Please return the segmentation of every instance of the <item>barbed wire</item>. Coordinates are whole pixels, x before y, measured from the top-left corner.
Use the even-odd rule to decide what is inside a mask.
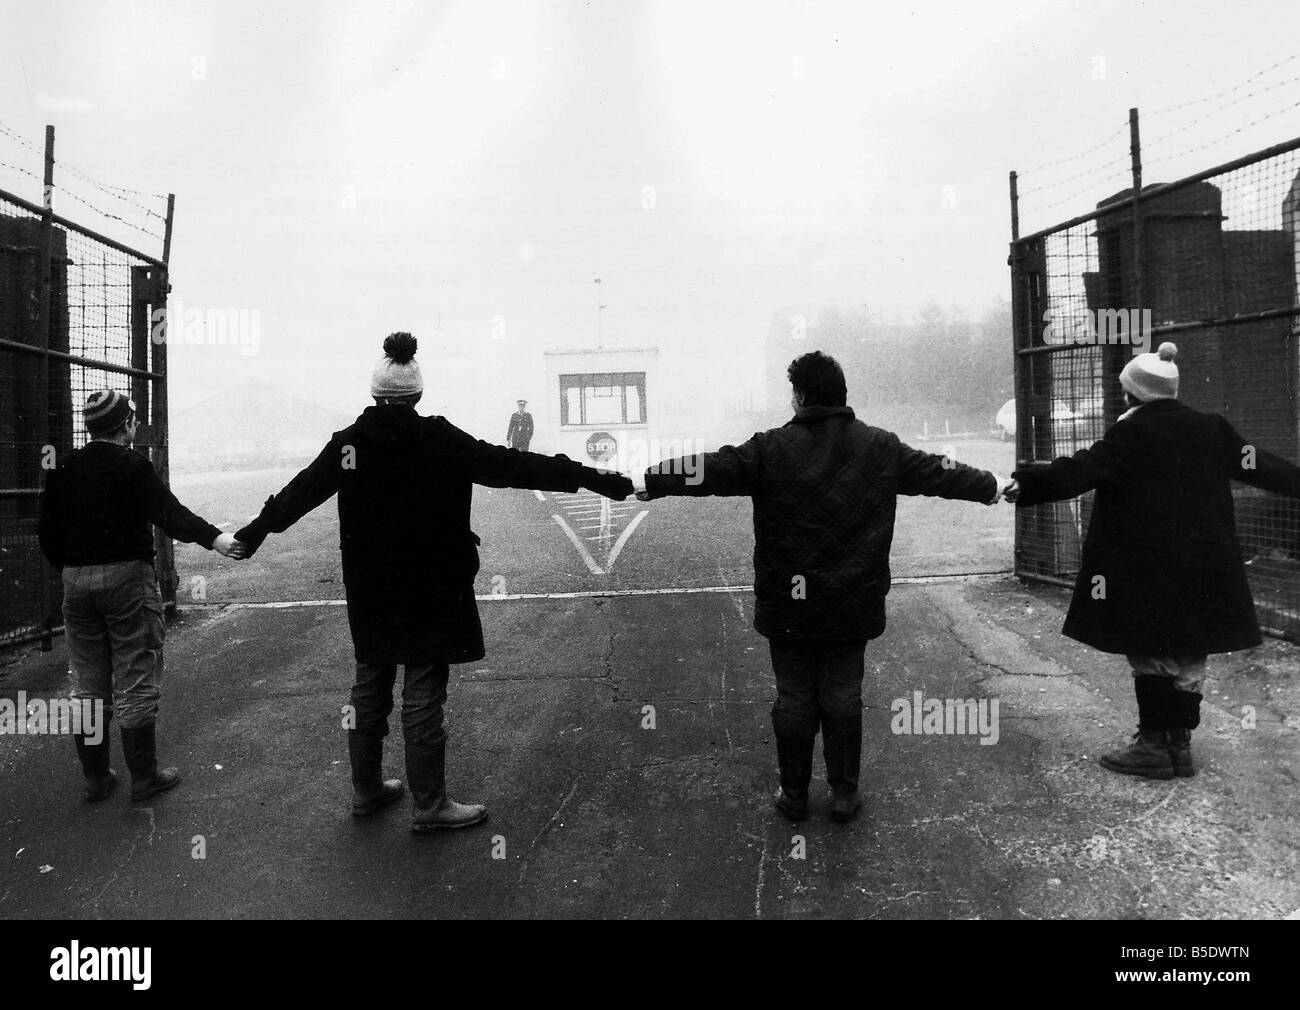
[[[20,145],[38,154],[43,156],[43,151],[32,142],[15,131],[0,121],[0,135],[4,135]]]
[[[1296,53],[1260,71],[1231,88],[1216,94],[1196,99],[1153,111],[1148,114],[1153,116],[1162,115],[1212,101],[1229,95],[1275,69],[1295,60],[1300,57],[1300,53]]]
[[[1034,214],[1043,214],[1055,208],[1071,202],[1099,188],[1099,184],[1115,178],[1130,178],[1130,173],[1126,170],[1118,170],[1091,183],[1067,196],[1045,205],[1031,208]]]
[[[1224,142],[1235,136],[1244,132],[1261,123],[1295,109],[1300,108],[1300,100],[1291,105],[1276,110],[1241,126],[1234,130],[1218,138],[1200,145],[1172,154],[1162,155],[1149,159],[1147,163],[1156,163],[1196,153]]]
[[[95,188],[105,195],[129,204],[144,213],[164,221],[166,216],[128,197],[150,198],[166,203],[167,195],[123,187],[104,182],[95,178],[71,163],[55,158],[55,166],[60,171],[66,173]],[[44,159],[44,149],[0,121],[0,133]]]
[[[1182,126],[1174,129],[1156,138],[1149,145],[1154,146],[1195,126],[1245,101],[1284,86],[1300,83],[1300,74],[1288,80],[1277,82],[1259,90],[1242,96],[1212,110]]]
[[[1084,157],[1107,145],[1128,129],[1129,121],[1125,120],[1124,124],[1104,140],[1086,149],[1075,155],[1029,168],[1018,174],[1029,174],[1072,162]]]
[[[1035,193],[1059,188],[1077,180],[1090,177],[1110,169],[1121,159],[1113,159],[1085,172],[1075,174],[1059,181],[1034,187],[1018,194],[1023,197]]]
[[[164,241],[164,237],[119,215],[107,211],[91,203],[75,192],[65,189],[56,189],[56,195],[66,195],[79,202],[91,210],[105,218],[119,222],[160,242]]]

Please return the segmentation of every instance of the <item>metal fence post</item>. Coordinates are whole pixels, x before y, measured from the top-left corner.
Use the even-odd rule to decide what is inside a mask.
[[[37,267],[39,305],[37,327],[41,352],[38,357],[38,387],[37,448],[43,459],[50,442],[50,388],[51,269],[53,214],[54,126],[47,124],[45,134],[44,172],[39,261]],[[53,619],[52,568],[40,550],[40,610],[41,647],[44,652],[52,650]]]
[[[152,417],[156,458],[155,464],[164,483],[170,487],[167,359],[168,350],[166,325],[161,329],[151,324],[152,362],[151,370],[156,376],[152,384]],[[163,268],[154,270],[156,282],[153,289],[152,318],[166,320],[167,302],[170,286],[168,269],[173,230],[175,194],[168,194],[162,259]],[[158,564],[165,616],[174,620],[176,613],[178,580],[175,568],[174,545],[170,537],[160,533],[158,539]],[[163,339],[155,339],[161,334]]]
[[[1130,143],[1132,182],[1132,221],[1133,231],[1131,305],[1127,307],[1139,310],[1143,309],[1144,291],[1143,258],[1141,211],[1142,169],[1138,109],[1134,107],[1129,110]]]

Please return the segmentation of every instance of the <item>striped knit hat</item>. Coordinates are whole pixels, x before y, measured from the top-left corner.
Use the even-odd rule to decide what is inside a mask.
[[[135,407],[131,400],[114,390],[95,391],[89,396],[83,409],[83,418],[86,429],[93,436],[111,433],[121,427],[135,411]]]
[[[1136,399],[1146,402],[1163,399],[1176,399],[1179,391],[1179,370],[1174,360],[1178,354],[1176,345],[1167,341],[1159,345],[1156,353],[1145,353],[1134,356],[1123,369],[1120,377],[1121,387]]]

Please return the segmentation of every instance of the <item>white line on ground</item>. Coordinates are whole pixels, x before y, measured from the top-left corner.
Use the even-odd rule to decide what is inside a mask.
[[[637,514],[619,536],[610,552],[606,565],[608,571],[612,568],[621,550],[632,533],[647,514],[649,510],[643,510]]]
[[[547,593],[531,593],[488,595],[478,595],[474,598],[480,602],[666,595],[728,594],[752,592],[753,585],[704,587],[675,587],[647,589],[593,590]],[[227,604],[208,604],[182,605],[177,608],[185,612],[214,609],[289,609],[311,607],[346,606],[344,599],[323,599],[325,600],[236,602]],[[992,580],[1014,574],[1009,570],[974,573],[969,574],[894,578],[891,585],[913,585]]]
[[[542,502],[546,501],[545,495],[539,490],[534,489],[533,492],[538,501]]]
[[[593,574],[601,575],[606,573],[599,567],[586,547],[578,536],[558,514],[553,514],[552,518],[559,524],[579,552],[588,568]]]

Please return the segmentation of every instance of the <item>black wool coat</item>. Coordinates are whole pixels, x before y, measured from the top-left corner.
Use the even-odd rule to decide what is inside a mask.
[[[891,583],[889,561],[898,495],[926,495],[989,503],[997,496],[997,481],[991,473],[907,447],[893,433],[858,422],[851,407],[802,407],[786,425],[756,434],[741,445],[656,465],[645,474],[648,495],[749,496],[753,499],[755,590],[755,630],[770,639],[809,641],[866,641],[882,635],[886,627],[885,598]]]
[[[1104,652],[1148,656],[1196,655],[1234,651],[1259,645],[1261,638],[1236,532],[1231,483],[1234,479],[1279,494],[1300,498],[1300,468],[1246,442],[1223,417],[1197,412],[1175,400],[1151,401],[1114,425],[1095,445],[1043,467],[1018,470],[1015,475],[1022,489],[1017,507],[1068,499],[1095,488],[1096,493],[1076,583],[1062,633]]]
[[[317,458],[266,504],[257,518],[235,536],[254,551],[269,533],[282,532],[337,492],[344,582],[356,660],[369,663],[469,662],[483,658],[485,651],[473,584],[479,567],[478,538],[469,526],[473,484],[571,492],[577,490],[584,466],[563,456],[549,457],[497,446],[474,438],[441,417],[422,417],[410,406],[378,405],[367,408],[354,424],[334,434]]]

